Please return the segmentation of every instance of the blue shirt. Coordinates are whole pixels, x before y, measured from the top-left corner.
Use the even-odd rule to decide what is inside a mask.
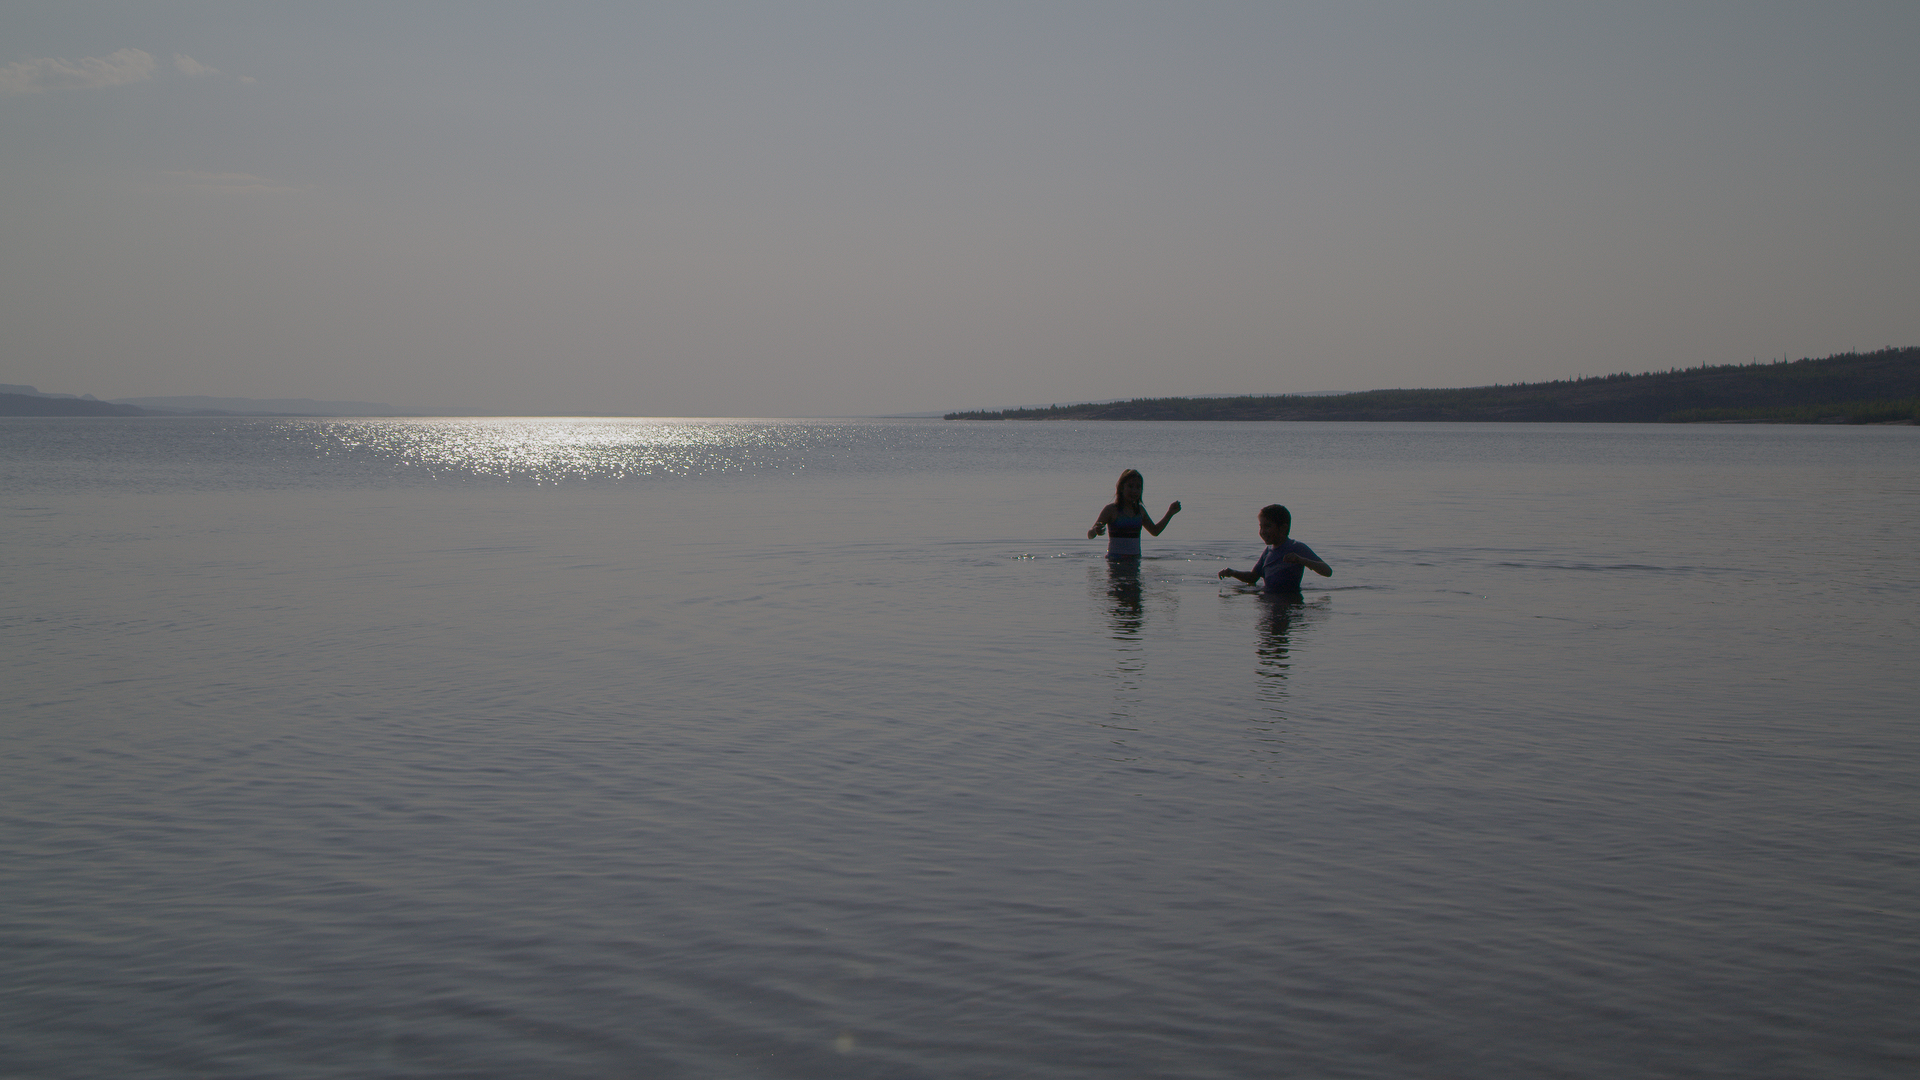
[[[1293,553],[1310,560],[1321,561],[1311,548],[1299,541],[1290,538],[1281,544],[1267,547],[1251,571],[1254,576],[1264,579],[1264,591],[1269,592],[1299,592],[1305,570],[1305,566],[1283,564],[1282,559],[1286,554]]]

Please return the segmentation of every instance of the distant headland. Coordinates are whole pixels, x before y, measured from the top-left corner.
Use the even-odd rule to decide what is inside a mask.
[[[310,399],[263,399],[197,396],[128,398],[104,402],[89,394],[45,393],[30,385],[0,384],[0,416],[97,416],[398,417],[486,415],[486,411],[468,407],[448,408],[411,408],[364,401],[326,401]]]
[[[1617,374],[1554,381],[1453,389],[1388,389],[1336,395],[1253,395],[1237,397],[1138,399],[1104,403],[944,414],[947,420],[1106,420],[1363,421],[1765,423],[1914,423],[1920,420],[1920,346],[1797,360]]]
[[[150,415],[148,411],[137,407],[101,401],[89,395],[83,396],[43,394],[31,387],[0,384],[0,416],[135,416]]]

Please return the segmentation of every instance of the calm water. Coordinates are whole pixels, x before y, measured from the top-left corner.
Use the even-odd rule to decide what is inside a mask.
[[[1920,679],[1920,429],[1864,428],[855,422],[105,420],[0,420],[0,1075],[27,1077],[1907,1077],[1920,1067]],[[1289,606],[1215,580],[1258,555],[1254,510],[1277,499],[1336,572]],[[1124,466],[1144,470],[1150,506],[1186,505],[1135,572],[1112,570],[1084,533]]]

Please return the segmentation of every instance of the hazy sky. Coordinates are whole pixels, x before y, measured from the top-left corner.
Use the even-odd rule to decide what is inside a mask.
[[[105,397],[201,394],[668,415],[866,414],[1154,395],[1470,385],[1920,343],[1920,4],[1174,3],[217,3],[0,0],[0,381]]]

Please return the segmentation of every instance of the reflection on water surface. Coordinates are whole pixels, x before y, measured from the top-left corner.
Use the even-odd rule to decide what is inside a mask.
[[[360,454],[425,470],[432,475],[466,475],[551,482],[573,479],[620,479],[645,476],[686,476],[747,471],[751,466],[790,462],[799,468],[806,452],[820,441],[841,434],[835,427],[751,422],[664,420],[596,420],[551,418],[409,421],[374,420],[330,422],[308,428],[311,442],[320,453]]]

